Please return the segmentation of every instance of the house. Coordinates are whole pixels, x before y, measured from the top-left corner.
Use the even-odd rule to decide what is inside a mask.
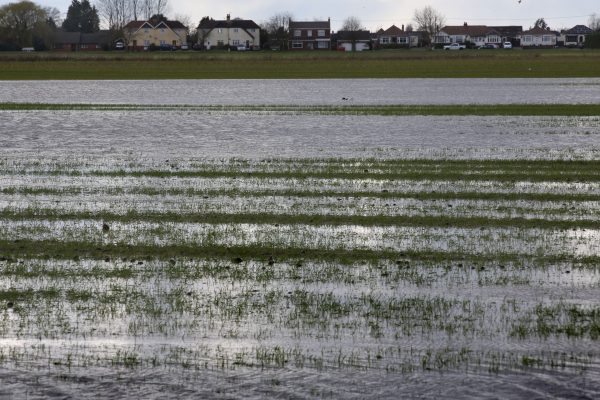
[[[54,43],[53,50],[58,51],[94,51],[107,50],[112,47],[112,33],[108,30],[102,30],[92,33],[68,32],[58,30],[56,33]]]
[[[522,32],[521,37],[521,47],[552,47],[556,46],[557,42],[557,32],[548,30],[540,27],[535,27],[535,28]]]
[[[260,49],[260,28],[253,20],[245,20],[237,18],[231,19],[229,13],[225,20],[203,19],[198,27],[198,43],[204,48],[208,50],[212,48],[232,48],[239,49],[256,50]]]
[[[384,31],[380,30],[377,36],[377,44],[379,48],[394,47],[417,47],[419,44],[421,36],[419,32],[408,32],[404,31],[404,24],[401,29],[394,25]]]
[[[434,44],[465,43],[471,43],[475,46],[482,46],[487,44],[502,45],[502,36],[500,32],[490,27],[483,25],[469,25],[465,23],[461,26],[446,26],[442,28],[434,38]]]
[[[577,25],[570,29],[561,32],[561,36],[560,40],[564,46],[571,47],[582,47],[586,41],[586,37],[594,33],[594,31],[588,27],[584,25]]]
[[[326,21],[314,21],[310,22],[296,21],[289,20],[290,42],[289,48],[292,50],[331,50],[331,37],[330,18]]]
[[[364,30],[360,30],[356,31],[339,31],[335,34],[332,35],[332,39],[336,44],[336,49],[344,51],[362,51],[371,49],[371,32]]]
[[[123,29],[124,39],[129,50],[146,50],[152,46],[167,48],[177,48],[184,44],[187,44],[187,36],[188,28],[178,21],[159,21],[151,20],[149,21],[130,21]]]
[[[490,28],[494,30],[500,34],[502,43],[506,42],[510,42],[514,46],[520,46],[520,38],[522,34],[523,30],[523,26],[490,26]]]

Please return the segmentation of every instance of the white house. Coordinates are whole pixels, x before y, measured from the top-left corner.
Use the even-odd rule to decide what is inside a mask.
[[[544,29],[539,27],[535,27],[535,28],[525,31],[521,34],[521,47],[552,47],[556,46],[557,42],[557,32]]]
[[[199,37],[198,41],[205,49],[209,50],[212,48],[228,48],[232,47],[239,48],[243,48],[249,50],[260,49],[260,28],[253,20],[231,19],[229,13],[226,20],[214,20],[210,19],[202,20],[198,28]]]
[[[434,44],[465,43],[469,42],[477,46],[482,46],[486,44],[490,44],[501,45],[502,41],[502,37],[501,33],[494,29],[483,25],[469,25],[465,23],[461,26],[445,26],[438,33],[434,39]]]

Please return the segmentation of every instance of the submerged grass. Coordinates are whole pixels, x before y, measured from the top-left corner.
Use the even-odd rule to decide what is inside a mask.
[[[177,105],[105,104],[92,104],[14,103],[6,102],[0,104],[0,111],[126,111],[130,112],[141,111],[181,111],[204,112],[255,112],[281,114],[353,115],[402,116],[465,116],[469,115],[474,116],[600,116],[600,104],[521,104],[467,105],[379,105],[375,106],[365,105],[338,106],[268,105],[195,105],[181,104]]]

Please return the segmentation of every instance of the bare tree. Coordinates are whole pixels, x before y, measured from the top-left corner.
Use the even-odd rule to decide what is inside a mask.
[[[142,7],[141,1],[143,0],[130,0],[131,6],[131,13],[134,21],[138,21],[139,16],[141,16],[141,5]]]
[[[154,15],[163,15],[166,13],[168,6],[168,0],[141,0],[141,10],[143,15],[146,20],[148,20]]]
[[[425,32],[428,36],[429,41],[432,42],[435,38],[445,23],[445,17],[439,12],[429,5],[419,10],[416,10],[413,18],[417,26],[419,31]]]
[[[600,31],[600,16],[597,16],[594,12],[589,18],[588,23],[588,27],[594,31]]]
[[[341,30],[346,31],[358,31],[362,29],[363,29],[361,22],[357,17],[351,16],[344,20]]]
[[[96,7],[105,23],[111,30],[121,30],[131,19],[132,12],[131,8],[131,0],[96,0]]]
[[[287,48],[288,44],[289,34],[289,23],[293,16],[290,12],[283,12],[272,15],[267,21],[262,24],[262,30],[266,31],[270,40],[278,43],[281,49]]]

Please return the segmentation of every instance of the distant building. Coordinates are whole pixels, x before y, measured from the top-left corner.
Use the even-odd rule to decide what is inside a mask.
[[[506,42],[510,42],[514,46],[520,46],[520,38],[522,34],[523,30],[523,26],[490,26],[490,28],[494,30],[500,34],[502,43]]]
[[[488,44],[492,44],[498,46],[502,44],[502,34],[493,28],[483,25],[469,25],[465,23],[461,26],[446,26],[441,29],[434,39],[434,44],[467,43],[471,43],[476,46],[482,46]]]
[[[339,31],[332,35],[332,40],[336,45],[336,50],[349,51],[363,51],[371,49],[371,32],[364,30],[360,30],[358,31]]]
[[[260,28],[253,20],[231,19],[229,13],[225,20],[217,20],[207,19],[202,21],[198,27],[198,33],[199,35],[198,42],[204,49],[219,48],[230,48],[252,50],[256,50],[260,49]]]
[[[96,51],[107,50],[112,47],[112,33],[107,30],[103,30],[93,33],[67,32],[62,30],[58,30],[55,35],[54,41],[53,50],[58,51]]]
[[[290,42],[289,48],[292,50],[331,50],[331,35],[330,18],[326,21],[312,21],[308,22],[302,21],[292,21],[291,18],[289,22]]]
[[[408,32],[404,30],[404,24],[401,29],[394,25],[386,30],[380,30],[377,35],[377,46],[381,48],[392,47],[407,47],[407,48],[419,46],[421,34],[418,32]]]
[[[540,27],[535,27],[535,28],[522,32],[521,39],[521,47],[553,47],[557,45],[557,39],[559,35],[557,32],[548,30]]]
[[[182,45],[187,43],[187,36],[188,28],[178,21],[130,21],[123,29],[125,42],[129,50],[146,50],[152,46],[167,48],[178,48]]]
[[[577,25],[572,28],[561,32],[560,40],[562,45],[569,47],[582,47],[585,43],[587,36],[592,34],[595,32],[588,27],[584,25]]]

